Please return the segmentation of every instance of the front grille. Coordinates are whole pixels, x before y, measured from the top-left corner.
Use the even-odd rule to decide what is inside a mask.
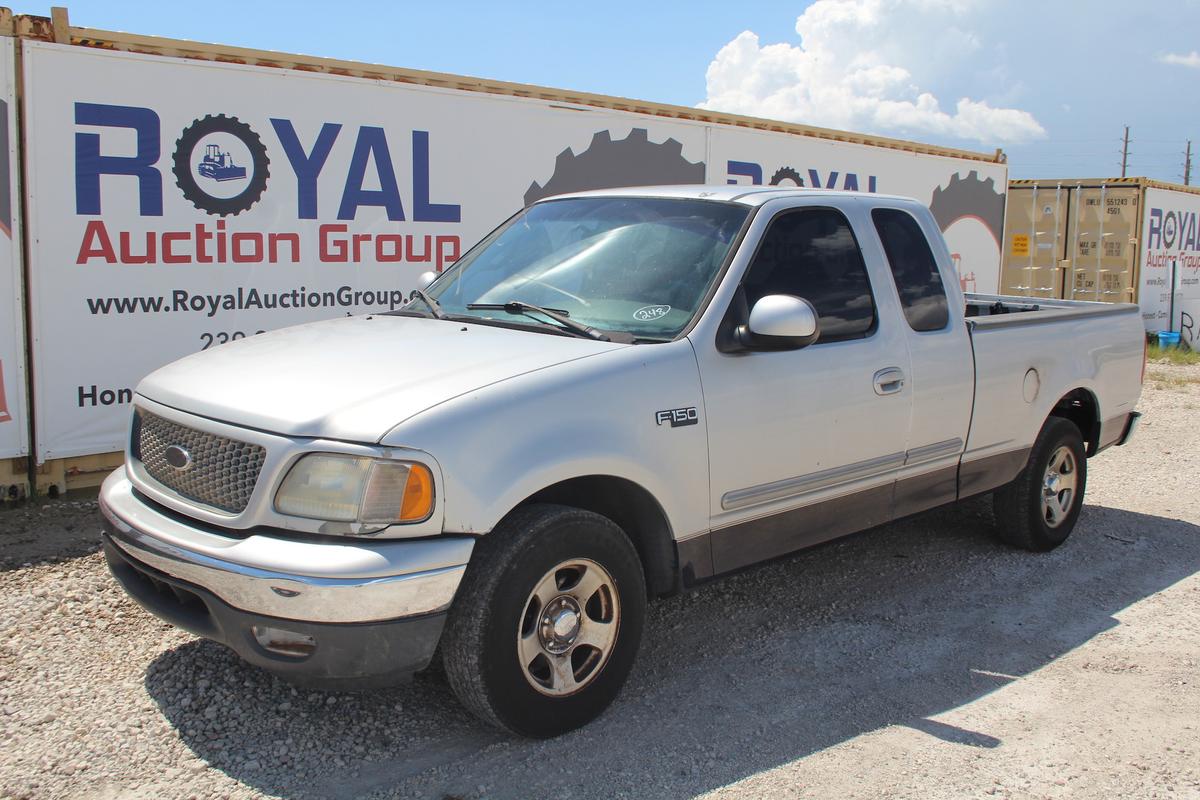
[[[186,498],[229,513],[240,513],[247,507],[267,454],[263,447],[180,425],[138,408],[134,418],[131,447],[134,457],[141,461],[147,474],[157,482]],[[183,449],[190,458],[183,469],[168,463],[166,452],[173,446]]]

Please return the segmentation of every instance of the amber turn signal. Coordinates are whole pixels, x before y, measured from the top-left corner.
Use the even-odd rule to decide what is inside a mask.
[[[400,522],[414,522],[426,519],[432,511],[434,496],[434,488],[432,474],[428,468],[420,464],[411,464],[403,496],[399,518]]]

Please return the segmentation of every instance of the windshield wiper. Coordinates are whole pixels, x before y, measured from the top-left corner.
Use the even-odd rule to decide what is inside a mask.
[[[503,304],[487,303],[473,303],[466,306],[467,310],[502,310],[511,314],[522,314],[529,317],[529,312],[535,312],[543,315],[562,325],[565,329],[578,335],[601,341],[610,341],[609,337],[593,327],[569,318],[566,311],[549,309],[520,301],[509,301]]]
[[[413,294],[425,303],[429,308],[433,316],[438,319],[448,319],[447,315],[443,310],[439,302],[431,297],[422,289],[417,289],[413,290]]]

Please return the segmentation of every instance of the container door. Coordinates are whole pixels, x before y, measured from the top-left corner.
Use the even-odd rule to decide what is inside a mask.
[[[1067,267],[1065,263],[1070,203],[1070,189],[1060,184],[1048,186],[1012,186],[1009,191],[1005,225],[1005,240],[1001,294],[1040,298],[1062,298],[1065,292]]]
[[[1070,279],[1067,285],[1066,299],[1106,302],[1134,302],[1135,260],[1137,249],[1137,227],[1140,190],[1137,186],[1103,185],[1083,186],[1073,189],[1070,241]]]

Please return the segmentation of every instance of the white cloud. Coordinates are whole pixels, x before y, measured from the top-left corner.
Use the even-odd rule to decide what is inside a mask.
[[[1179,65],[1194,68],[1200,68],[1200,52],[1194,51],[1189,52],[1191,53],[1183,54],[1168,53],[1159,57],[1160,61],[1167,64]]]
[[[755,32],[743,31],[719,51],[707,70],[707,97],[701,108],[787,120],[820,126],[891,135],[926,135],[996,144],[1018,143],[1046,137],[1046,131],[1028,111],[997,106],[963,96],[946,111],[935,94],[939,85],[960,83],[974,76],[1002,76],[1004,67],[987,61],[992,52],[971,27],[972,15],[983,6],[980,0],[816,0],[795,22],[800,44],[762,44]]]

